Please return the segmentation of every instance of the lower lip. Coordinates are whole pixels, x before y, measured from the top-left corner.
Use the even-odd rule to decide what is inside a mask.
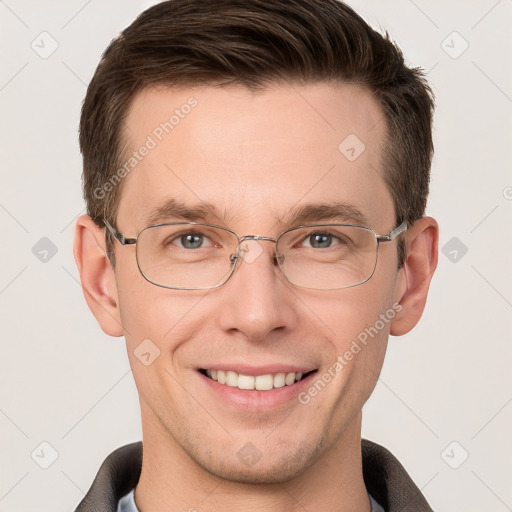
[[[255,411],[266,411],[278,408],[293,400],[298,401],[298,396],[301,391],[308,387],[310,379],[314,376],[316,372],[310,374],[301,380],[291,385],[286,385],[280,388],[275,388],[266,391],[250,390],[243,390],[236,387],[232,387],[224,384],[220,384],[216,381],[198,372],[199,375],[212,392],[222,400],[230,405],[234,406],[241,409],[247,409]]]

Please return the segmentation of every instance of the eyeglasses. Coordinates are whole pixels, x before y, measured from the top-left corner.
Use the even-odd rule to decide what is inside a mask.
[[[142,229],[135,238],[128,238],[104,220],[106,228],[121,245],[136,245],[136,258],[138,267],[143,277],[151,283],[164,288],[187,290],[206,290],[221,286],[232,276],[242,259],[250,264],[261,253],[249,251],[246,241],[270,241],[276,243],[274,259],[285,277],[290,283],[299,287],[322,290],[343,289],[363,284],[371,278],[376,268],[379,243],[390,242],[409,228],[406,221],[385,235],[379,235],[369,227],[344,224],[321,224],[298,226],[284,231],[276,238],[251,235],[240,237],[232,230],[216,225],[191,222],[177,222],[153,225]]]

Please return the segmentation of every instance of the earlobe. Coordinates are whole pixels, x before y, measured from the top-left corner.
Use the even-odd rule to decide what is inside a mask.
[[[104,332],[111,336],[123,336],[123,331],[121,323],[118,298],[114,271],[106,255],[104,229],[100,228],[88,215],[83,215],[78,218],[75,226],[74,247],[74,256],[79,271],[83,292],[88,305]]]
[[[406,242],[407,251],[404,266],[399,272],[396,289],[395,301],[403,307],[392,321],[390,327],[390,334],[397,336],[405,334],[411,330],[418,322],[423,312],[427,298],[429,286],[438,261],[438,244],[439,230],[437,222],[432,217],[423,217],[415,222],[411,228],[407,231]]]

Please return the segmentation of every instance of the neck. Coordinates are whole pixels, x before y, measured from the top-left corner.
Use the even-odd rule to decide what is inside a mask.
[[[180,510],[194,512],[207,509],[212,512],[235,510],[240,512],[256,510],[263,512],[291,512],[309,510],[321,510],[327,512],[346,512],[351,511],[370,512],[370,505],[362,474],[361,445],[361,413],[349,425],[338,441],[324,453],[303,473],[284,483],[266,484],[254,484],[229,481],[212,474],[194,462],[157,422],[143,425],[143,461],[140,479],[135,491],[135,500],[140,512],[155,510]]]

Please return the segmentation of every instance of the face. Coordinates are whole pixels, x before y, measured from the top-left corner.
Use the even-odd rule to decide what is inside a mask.
[[[223,286],[208,291],[174,290],[155,286],[144,279],[137,267],[134,246],[115,245],[117,298],[130,361],[140,397],[145,441],[171,448],[183,458],[213,474],[235,481],[283,481],[302,473],[332,450],[357,423],[361,409],[374,387],[384,358],[390,322],[382,319],[395,305],[398,278],[396,242],[380,244],[376,271],[371,279],[358,287],[336,290],[312,290],[291,285],[273,263],[274,243],[248,241],[246,258]],[[155,144],[123,181],[116,228],[131,238],[148,225],[148,218],[155,208],[172,199],[191,207],[205,202],[216,209],[203,218],[162,217],[158,222],[194,220],[228,227],[240,235],[274,236],[293,226],[287,219],[289,212],[306,205],[344,203],[359,211],[374,231],[383,235],[395,227],[394,206],[382,177],[384,126],[380,109],[369,93],[357,86],[318,84],[305,86],[276,86],[254,95],[242,88],[147,89],[134,99],[127,118],[125,134],[130,153],[147,144],[149,135]],[[272,375],[274,384],[282,379],[275,374],[303,374],[301,381],[268,390],[244,390],[214,381],[205,371],[229,371],[249,377]],[[150,365],[142,364],[136,355],[141,342],[150,339],[150,352],[160,354]],[[362,146],[346,147],[341,143],[352,134],[365,143],[365,150],[358,156]],[[309,219],[309,224],[351,222],[347,217]],[[354,344],[371,325],[372,334],[356,353]],[[172,128],[162,124],[178,109]],[[258,379],[265,387],[268,378]]]

